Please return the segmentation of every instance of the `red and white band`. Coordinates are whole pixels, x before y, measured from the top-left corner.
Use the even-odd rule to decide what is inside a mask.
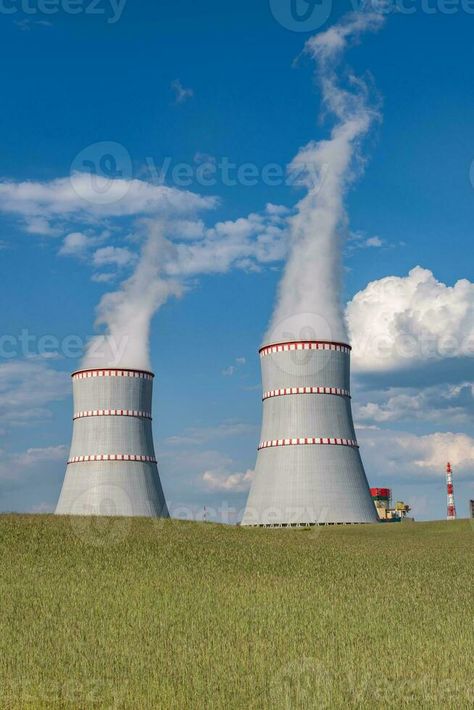
[[[293,387],[291,388],[287,388],[268,391],[263,393],[263,400],[275,397],[288,395],[311,394],[323,394],[336,395],[346,397],[350,397],[350,393],[348,390],[334,387]]]
[[[152,373],[138,370],[118,369],[90,369],[88,370],[79,371],[72,374],[72,379],[84,379],[98,377],[128,377],[149,380],[153,380],[154,376]]]
[[[350,353],[351,348],[348,344],[322,341],[303,341],[301,342],[291,342],[274,344],[262,347],[259,352],[261,357],[274,353],[278,353],[290,351],[319,350],[336,351]]]
[[[73,417],[74,420],[87,417],[108,416],[121,416],[134,417],[148,419],[152,419],[151,413],[149,412],[134,410],[127,410],[106,409],[102,410],[93,410],[81,411],[74,414]]]
[[[124,454],[95,454],[97,455],[76,456],[68,460],[68,464],[88,462],[105,461],[126,461],[141,462],[158,463],[154,457],[142,455]]]
[[[348,439],[338,438],[309,437],[307,438],[294,438],[274,440],[264,441],[260,443],[258,450],[275,447],[298,445],[333,445],[346,446],[354,448],[358,448],[357,441]]]

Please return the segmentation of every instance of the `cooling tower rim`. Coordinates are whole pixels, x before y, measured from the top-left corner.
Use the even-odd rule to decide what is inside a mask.
[[[346,349],[351,352],[352,348],[348,343],[338,341],[320,340],[293,340],[291,341],[272,342],[263,344],[258,351],[260,355],[267,350],[279,347],[287,347],[292,345],[311,346],[309,345],[324,346],[326,345]]]
[[[85,368],[79,369],[71,373],[71,379],[77,378],[80,376],[86,377],[101,376],[105,377],[110,376],[123,376],[142,377],[151,379],[155,377],[154,373],[148,370],[132,368],[114,367],[105,367],[101,368]]]

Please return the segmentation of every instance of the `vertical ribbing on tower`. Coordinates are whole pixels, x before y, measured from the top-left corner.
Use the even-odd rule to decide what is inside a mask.
[[[56,510],[56,514],[68,515],[169,517],[168,511],[162,489],[155,456],[151,422],[153,373],[141,370],[111,368],[82,370],[72,374],[74,397],[73,435],[65,478]]]
[[[350,392],[350,346],[344,343],[321,341],[293,341],[267,344],[260,351],[263,385],[263,423],[254,477],[241,525],[277,527],[299,525],[375,523],[378,518],[370,493],[353,425]]]

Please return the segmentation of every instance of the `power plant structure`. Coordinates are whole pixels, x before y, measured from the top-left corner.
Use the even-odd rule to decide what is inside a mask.
[[[342,524],[375,523],[378,519],[361,458],[353,423],[350,392],[350,346],[344,343],[312,340],[270,343],[260,349],[263,386],[263,420],[254,478],[241,524],[245,526],[279,527]]]
[[[454,488],[451,464],[448,461],[446,471],[447,493],[447,520],[456,520],[456,510],[454,496]]]
[[[72,373],[74,400],[73,433],[71,449],[64,481],[56,511],[57,515],[68,515],[169,517],[157,467],[152,434],[152,394],[154,374],[147,371],[128,369],[87,369]]]
[[[370,488],[370,493],[376,509],[378,517],[381,522],[400,522],[407,519],[407,516],[411,509],[410,506],[402,501],[397,501],[394,507],[392,504],[392,491],[388,488],[376,488]]]

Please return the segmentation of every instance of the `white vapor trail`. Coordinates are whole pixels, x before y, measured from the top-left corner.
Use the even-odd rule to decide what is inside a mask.
[[[345,88],[341,85],[339,67],[344,51],[366,31],[377,31],[385,21],[381,14],[360,12],[347,15],[338,24],[308,40],[304,50],[316,62],[316,75],[321,89],[324,107],[336,120],[328,140],[310,142],[300,150],[289,166],[289,170],[308,190],[296,207],[296,213],[290,220],[290,252],[279,289],[277,303],[264,342],[274,342],[286,340],[311,339],[346,341],[347,337],[341,302],[341,256],[342,236],[346,223],[344,199],[347,188],[356,176],[361,164],[360,143],[380,114],[369,104],[367,84],[351,73],[345,75]]]
[[[175,247],[165,237],[166,224],[159,221],[150,222],[146,221],[143,225],[146,231],[145,241],[136,267],[131,277],[126,280],[118,291],[105,294],[98,305],[96,325],[106,325],[107,333],[93,338],[89,344],[82,366],[88,368],[109,366],[133,368],[151,370],[148,345],[151,321],[154,314],[171,296],[179,297],[184,291],[183,285],[175,279],[169,278],[164,274],[164,265],[168,259],[168,252]]]

